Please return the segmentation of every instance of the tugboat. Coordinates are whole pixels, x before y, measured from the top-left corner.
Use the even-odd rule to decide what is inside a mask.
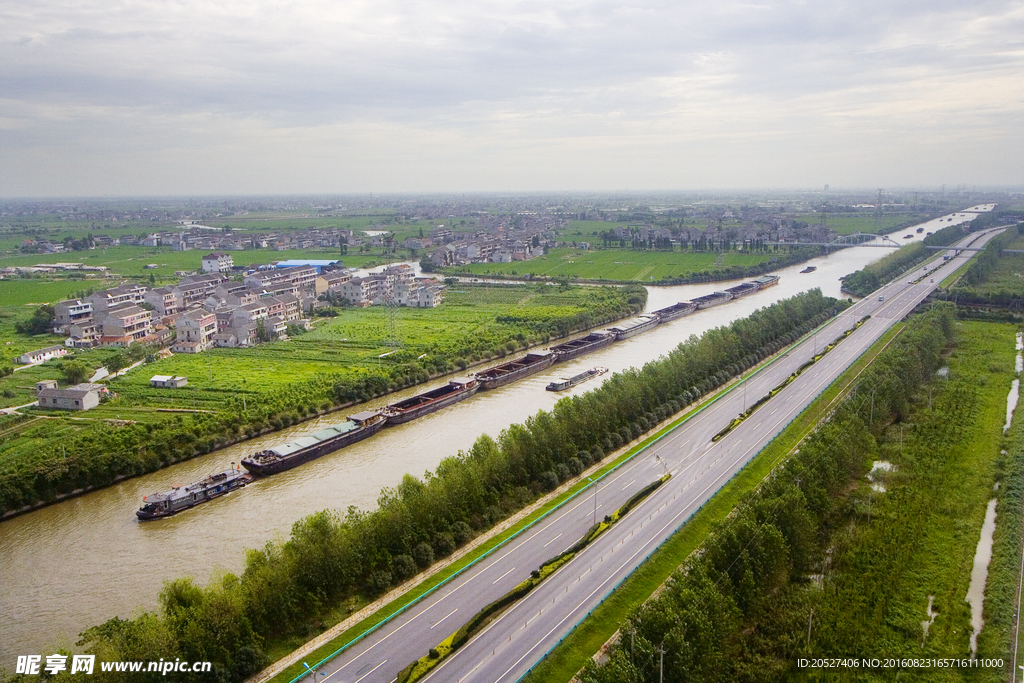
[[[601,375],[607,373],[607,368],[601,367],[596,367],[567,379],[556,382],[551,382],[546,386],[546,390],[551,391],[560,391],[574,386],[590,379]]]
[[[778,285],[780,278],[778,275],[766,275],[756,278],[754,281],[762,291],[765,288]]]
[[[166,517],[208,501],[244,486],[252,480],[252,475],[243,471],[233,463],[231,469],[211,475],[197,482],[185,486],[175,485],[170,491],[143,496],[144,505],[135,513],[140,520],[150,520]]]

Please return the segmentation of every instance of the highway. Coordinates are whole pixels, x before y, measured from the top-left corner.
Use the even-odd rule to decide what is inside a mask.
[[[390,683],[400,670],[440,643],[483,607],[528,577],[540,564],[571,546],[599,519],[617,509],[631,495],[670,470],[672,478],[580,554],[498,618],[423,680],[508,682],[520,679],[654,550],[678,528],[893,324],[903,318],[945,278],[970,258],[972,251],[942,262],[941,257],[886,286],[850,308],[729,391],[692,418],[438,590],[322,666],[317,680],[335,683]],[[786,379],[795,370],[868,314],[871,319],[719,442],[710,439],[740,413]],[[982,246],[995,232],[968,235],[974,246]]]

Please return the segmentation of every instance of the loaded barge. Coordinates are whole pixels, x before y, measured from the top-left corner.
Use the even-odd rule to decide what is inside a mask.
[[[594,377],[599,376],[607,372],[607,368],[601,367],[596,367],[567,379],[563,379],[560,381],[550,383],[546,386],[546,390],[551,391],[560,391],[574,386],[590,379]]]
[[[701,310],[725,303],[733,299],[732,295],[726,292],[715,292],[711,294],[699,297],[692,300],[692,303],[696,304],[697,310]]]
[[[167,517],[243,487],[253,479],[252,475],[242,471],[232,463],[232,468],[209,476],[197,482],[185,486],[175,485],[172,490],[143,497],[144,504],[135,512],[138,518],[145,521]]]
[[[557,356],[549,350],[529,353],[521,359],[509,362],[475,373],[474,377],[479,381],[480,387],[486,390],[497,388],[547,368],[555,362]]]
[[[242,465],[253,474],[264,476],[278,473],[292,468],[359,441],[373,435],[385,425],[386,419],[383,415],[375,411],[365,411],[353,415],[345,422],[336,424],[290,442],[255,453],[242,459]]]
[[[465,380],[452,380],[448,384],[387,406],[380,412],[386,417],[388,424],[402,424],[470,397],[481,387],[481,383],[475,378]]]
[[[740,298],[757,292],[760,288],[756,282],[747,282],[736,286],[728,288],[725,291],[733,297],[731,298]]]
[[[697,305],[691,301],[687,301],[678,303],[668,307],[654,311],[652,315],[658,316],[661,322],[667,322],[691,314],[697,310]]]
[[[624,340],[650,329],[659,324],[660,320],[658,316],[650,315],[643,315],[625,322],[620,326],[609,328],[609,332],[615,335],[615,340]]]
[[[617,339],[613,334],[604,331],[591,333],[584,337],[550,347],[550,351],[556,356],[556,362],[563,362],[584,354],[592,352],[609,345]]]
[[[766,275],[757,278],[752,282],[756,283],[761,290],[765,289],[769,287],[778,285],[780,278],[778,275]]]

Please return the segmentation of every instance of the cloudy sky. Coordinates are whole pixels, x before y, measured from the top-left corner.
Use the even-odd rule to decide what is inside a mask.
[[[0,6],[0,196],[268,193],[588,190],[831,187],[1020,186],[1024,181],[1024,5],[1018,0],[843,0],[793,1],[421,0],[5,0]]]

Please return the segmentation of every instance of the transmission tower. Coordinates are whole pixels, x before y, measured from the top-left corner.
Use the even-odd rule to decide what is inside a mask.
[[[876,235],[881,234],[882,224],[882,189],[879,187],[876,205],[875,220],[875,224],[874,231]]]
[[[392,293],[384,297],[385,315],[385,321],[386,345],[396,348],[402,346],[399,328],[400,306]]]

